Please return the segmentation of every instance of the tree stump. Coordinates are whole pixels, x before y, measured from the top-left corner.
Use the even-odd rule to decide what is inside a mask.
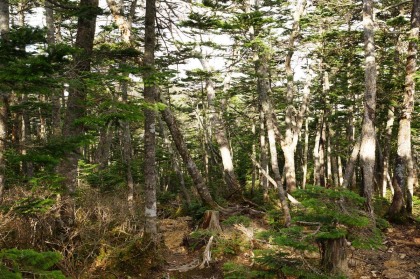
[[[336,274],[338,275],[345,274],[348,270],[347,256],[346,247],[346,241],[344,237],[333,239],[326,239],[318,240],[321,256],[321,265],[324,271],[328,272],[332,274]]]
[[[220,226],[219,219],[219,211],[212,210],[208,210],[204,212],[203,221],[200,228],[205,229],[206,229],[213,232],[221,232],[222,230]]]

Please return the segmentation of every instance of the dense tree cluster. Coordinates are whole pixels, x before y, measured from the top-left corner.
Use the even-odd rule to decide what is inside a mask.
[[[81,216],[77,211],[85,206],[91,192],[104,198],[117,197],[128,222],[134,231],[144,231],[144,237],[158,245],[158,221],[167,202],[179,203],[189,210],[197,205],[229,214],[231,205],[259,206],[279,201],[278,222],[285,228],[291,226],[294,217],[290,206],[299,203],[294,194],[302,195],[309,184],[336,190],[350,190],[365,198],[364,209],[375,221],[374,200],[381,196],[391,202],[386,216],[392,221],[405,221],[411,218],[415,193],[418,189],[419,106],[416,98],[417,64],[420,12],[419,1],[385,0],[333,0],[226,1],[92,0],[0,0],[0,203],[5,221],[12,212],[31,221],[51,224],[51,234],[59,238],[64,246],[75,241]],[[19,240],[5,224],[1,231],[3,247],[61,250],[56,246],[36,244],[35,223],[32,241]],[[54,219],[40,219],[39,215],[54,210]],[[60,268],[70,274],[71,267]]]

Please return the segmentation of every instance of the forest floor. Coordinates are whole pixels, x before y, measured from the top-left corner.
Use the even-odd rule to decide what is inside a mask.
[[[403,226],[395,225],[385,230],[383,245],[380,249],[372,250],[367,250],[355,249],[351,246],[348,250],[348,257],[349,269],[348,278],[357,279],[381,278],[390,279],[406,278],[409,279],[420,279],[420,229],[418,225],[407,225]],[[185,246],[185,239],[198,228],[193,228],[191,218],[187,217],[181,217],[176,219],[163,219],[160,223],[160,227],[162,232],[165,245],[168,248],[164,258],[166,265],[163,271],[155,278],[166,278],[213,279],[224,278],[223,271],[223,264],[228,261],[233,261],[245,265],[252,265],[252,260],[250,256],[250,251],[246,250],[238,251],[234,254],[232,253],[227,257],[216,255],[212,257],[211,263],[203,268],[197,267],[202,261],[202,255],[205,247],[205,243],[201,243],[201,249],[192,250]],[[223,232],[219,234],[219,243],[224,238],[229,238],[236,229],[233,227],[227,227],[222,225]],[[253,231],[260,231],[265,229],[263,223],[259,220],[253,220],[250,226]],[[319,253],[311,254],[307,254],[308,258],[319,259]],[[235,232],[240,236],[241,232]],[[286,277],[292,279],[297,277]],[[217,243],[213,245],[221,245]]]

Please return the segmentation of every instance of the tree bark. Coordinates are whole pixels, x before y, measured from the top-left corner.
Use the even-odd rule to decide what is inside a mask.
[[[220,116],[218,109],[215,105],[215,101],[216,97],[215,93],[214,84],[210,76],[211,72],[208,63],[204,58],[200,58],[200,60],[203,70],[207,72],[206,85],[207,101],[208,105],[208,109],[210,113],[209,117],[217,143],[219,147],[219,151],[222,159],[224,178],[227,185],[235,198],[240,198],[241,194],[241,188],[234,170],[233,160],[233,156],[230,149],[229,142],[227,136],[226,128]]]
[[[361,138],[359,137],[356,142],[350,157],[347,161],[347,162],[344,175],[343,180],[341,187],[346,188],[348,188],[353,178],[354,171],[358,156],[359,156],[361,142]]]
[[[363,190],[366,201],[366,211],[373,217],[374,213],[373,211],[372,200],[374,184],[375,151],[376,147],[375,136],[375,123],[374,125],[376,108],[376,86],[377,78],[375,54],[374,29],[373,9],[374,1],[372,0],[363,0],[363,7],[364,45],[365,55],[365,84],[364,105],[362,131],[362,138],[360,150],[360,157],[363,170]]]
[[[284,139],[281,142],[281,147],[283,151],[285,159],[285,163],[286,185],[289,192],[295,191],[297,187],[296,183],[295,158],[295,152],[304,116],[306,112],[307,104],[309,96],[309,86],[306,90],[308,94],[305,94],[301,106],[300,113],[295,116],[296,109],[293,104],[295,99],[294,86],[294,80],[293,82],[294,75],[291,64],[293,55],[295,50],[294,44],[300,33],[300,19],[306,7],[306,0],[297,0],[296,7],[293,17],[293,22],[292,31],[289,38],[288,46],[288,50],[285,61],[285,65],[287,84],[286,98],[287,106],[285,114],[286,131]]]
[[[420,17],[420,0],[413,0],[413,4],[411,18],[411,29],[409,39],[408,54],[406,62],[406,73],[404,91],[404,97],[399,118],[398,145],[393,184],[395,193],[388,213],[391,219],[401,218],[404,219],[407,212],[412,209],[412,200],[414,180],[414,174],[411,144],[411,121],[414,108],[415,80],[416,69],[417,65],[416,61],[417,51],[417,40],[419,39]]]
[[[156,192],[157,183],[156,170],[156,123],[155,107],[157,91],[157,86],[154,81],[156,73],[155,64],[156,30],[155,32],[156,10],[156,0],[146,0],[145,29],[145,41],[143,65],[144,69],[143,77],[144,87],[144,99],[147,105],[144,110],[144,114],[145,118],[144,123],[144,156],[145,154],[144,163],[145,189],[145,232],[155,243],[157,240],[157,215]]]
[[[347,273],[348,268],[346,246],[346,241],[344,237],[336,239],[327,239],[318,241],[321,255],[321,265],[323,270],[331,274],[339,275],[343,275]]]
[[[314,164],[314,179],[313,184],[316,185],[321,185],[321,175],[320,154],[320,148],[322,128],[324,124],[323,121],[323,112],[322,114],[319,118],[317,126],[315,139],[313,152]]]
[[[305,130],[303,158],[303,162],[302,169],[303,172],[302,177],[302,189],[305,189],[306,187],[307,175],[308,164],[308,160],[309,140],[309,120],[310,119],[306,118],[305,123]]]
[[[273,120],[274,113],[271,102],[269,98],[269,94],[271,90],[269,83],[268,62],[267,51],[261,51],[257,49],[255,57],[255,70],[257,77],[257,89],[259,96],[260,106],[265,118],[265,123],[267,131],[268,143],[270,154],[272,170],[274,174],[274,178],[276,182],[280,201],[283,209],[285,226],[290,226],[291,218],[290,212],[286,197],[286,194],[281,182],[281,177],[278,162],[275,135],[274,118]]]
[[[381,189],[381,193],[382,197],[386,197],[386,192],[388,183],[387,182],[387,178],[389,171],[389,165],[390,149],[389,147],[391,143],[392,129],[394,121],[394,109],[395,108],[392,107],[388,108],[388,113],[387,115],[388,117],[386,125],[384,140],[383,144],[384,146],[383,157],[383,161],[381,177],[380,185]],[[390,188],[392,188],[392,185],[389,185]]]
[[[4,154],[6,150],[7,134],[7,129],[8,111],[7,107],[9,95],[9,92],[0,92],[0,153],[0,205],[3,199],[3,194],[5,186],[5,176],[6,164]],[[8,40],[9,26],[9,0],[0,0],[0,34],[1,38],[5,44]]]
[[[219,205],[212,198],[210,193],[198,168],[192,158],[189,152],[186,144],[181,132],[175,119],[172,113],[167,106],[165,109],[161,111],[162,116],[169,129],[176,147],[183,161],[187,168],[187,170],[192,179],[195,186],[200,197],[204,203],[214,209],[219,210],[221,209]]]

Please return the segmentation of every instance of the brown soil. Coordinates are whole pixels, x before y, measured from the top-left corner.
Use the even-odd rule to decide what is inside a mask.
[[[409,226],[395,226],[387,230],[383,248],[378,250],[353,250],[350,257],[349,263],[351,267],[351,273],[350,278],[359,279],[379,278],[392,279],[420,279],[420,229],[413,225]]]
[[[354,279],[368,279],[372,278],[397,279],[420,279],[420,229],[412,224],[411,226],[397,226],[387,229],[386,235],[381,249],[377,250],[362,250],[350,248],[349,255],[349,278]],[[204,247],[197,251],[189,251],[183,245],[183,241],[184,237],[191,233],[191,218],[187,217],[183,217],[175,219],[165,219],[160,222],[160,226],[163,237],[163,241],[168,249],[165,256],[166,265],[163,271],[158,278],[211,279],[223,278],[223,273],[221,269],[224,260],[212,258],[211,264],[201,269],[197,266],[202,262],[202,254]],[[249,262],[249,255],[246,253],[242,253],[235,256],[238,262],[244,263]]]

